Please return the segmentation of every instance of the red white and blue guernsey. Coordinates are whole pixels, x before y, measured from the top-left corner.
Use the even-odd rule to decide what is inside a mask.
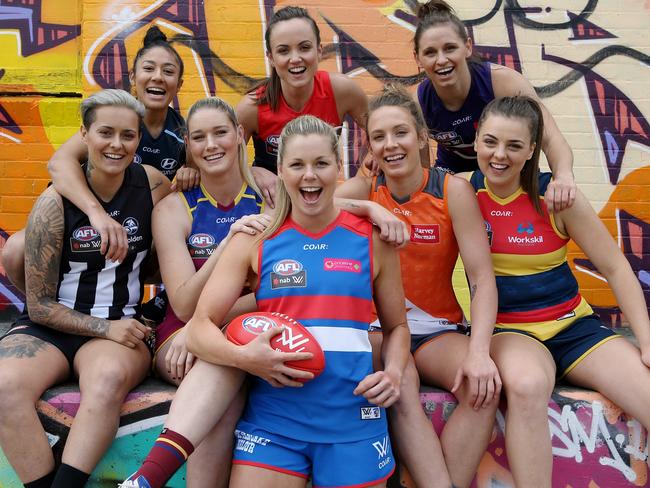
[[[477,123],[485,106],[495,98],[492,84],[491,71],[491,64],[487,62],[481,63],[470,62],[471,86],[467,97],[462,107],[456,111],[449,111],[437,94],[434,87],[428,78],[419,85],[417,91],[418,98],[431,138],[437,142],[437,151],[436,166],[454,173],[473,171],[477,169],[476,153],[473,146],[476,134]]]
[[[224,206],[220,205],[207,191],[202,184],[194,188],[179,194],[185,205],[192,223],[191,231],[187,238],[187,247],[194,264],[196,270],[200,269],[227,235],[232,224],[242,217],[263,212],[264,208],[264,201],[251,187],[244,183],[240,191],[231,204]],[[169,304],[167,310],[164,321],[159,325],[156,331],[156,351],[177,331],[184,326],[184,322],[177,318]]]
[[[479,170],[471,175],[470,181],[476,192],[489,237],[498,293],[497,327],[522,330],[543,341],[549,339],[568,327],[578,319],[593,314],[592,309],[580,294],[577,282],[569,267],[566,257],[569,237],[560,232],[556,226],[553,215],[549,213],[541,195],[540,199],[542,215],[536,211],[527,193],[521,188],[508,198],[502,199],[491,192],[485,177]],[[539,193],[543,196],[551,179],[551,173],[539,173]]]
[[[298,320],[315,336],[325,354],[326,368],[320,376],[308,382],[301,388],[275,388],[259,378],[254,380],[242,420],[270,432],[306,442],[335,444],[352,442],[388,435],[384,409],[367,403],[362,396],[354,396],[352,392],[362,379],[373,372],[371,348],[367,332],[372,313],[373,273],[372,242],[372,226],[368,221],[341,211],[336,219],[320,233],[314,234],[300,227],[289,217],[276,233],[260,245],[258,266],[259,282],[256,292],[259,311],[280,312]]]

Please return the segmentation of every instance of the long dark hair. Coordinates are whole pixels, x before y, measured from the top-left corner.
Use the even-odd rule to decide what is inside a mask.
[[[317,46],[321,43],[320,31],[315,21],[304,8],[296,6],[287,6],[280,9],[274,13],[269,22],[265,32],[265,43],[267,52],[271,52],[270,38],[275,25],[281,22],[297,18],[304,19],[309,23],[316,38]],[[275,69],[272,66],[270,77],[269,77],[253,87],[249,93],[256,93],[260,87],[264,87],[260,96],[257,101],[258,104],[268,104],[273,112],[277,111],[281,94],[281,80]]]
[[[182,59],[179,54],[167,39],[166,35],[156,26],[152,25],[147,31],[144,38],[142,47],[138,50],[134,59],[132,69],[134,73],[139,59],[147,52],[154,47],[162,47],[172,54],[178,63],[179,67],[179,72],[178,79],[181,80],[184,72],[184,64]]]
[[[504,97],[492,100],[484,109],[477,124],[477,133],[479,132],[483,122],[491,115],[498,115],[509,118],[520,118],[527,122],[531,140],[536,144],[532,156],[525,163],[521,173],[521,186],[528,195],[537,212],[541,215],[543,214],[540,202],[539,179],[539,161],[544,131],[543,113],[538,102],[529,96],[513,96],[511,97]]]
[[[418,6],[416,13],[418,22],[413,40],[415,54],[419,54],[420,42],[421,37],[425,31],[432,27],[444,24],[451,24],[464,43],[468,42],[469,37],[465,26],[461,19],[457,16],[453,8],[443,0],[432,0]],[[468,61],[471,62],[481,62],[480,56],[473,52]]]

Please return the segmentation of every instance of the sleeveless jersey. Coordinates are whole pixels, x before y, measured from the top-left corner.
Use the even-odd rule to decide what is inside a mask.
[[[227,235],[232,224],[243,216],[262,213],[264,209],[264,202],[245,181],[240,191],[231,204],[227,206],[220,205],[207,191],[202,184],[198,187],[180,193],[192,223],[191,230],[186,240],[187,248],[197,272],[212,254]],[[177,329],[183,326],[184,322],[177,318],[168,302],[163,330]]]
[[[431,138],[437,142],[437,155],[436,166],[446,169],[454,173],[477,170],[476,154],[473,147],[478,120],[485,106],[495,98],[492,83],[490,62],[476,63],[471,62],[469,66],[471,77],[471,86],[466,100],[461,108],[457,111],[451,111],[446,108],[436,92],[434,87],[428,78],[419,85],[417,91],[418,98]]]
[[[479,170],[471,175],[470,181],[476,191],[480,207],[488,232],[498,292],[497,327],[523,329],[543,341],[551,338],[579,318],[592,314],[592,309],[580,294],[577,282],[569,267],[566,257],[569,238],[557,229],[553,215],[548,213],[542,195],[540,199],[542,215],[537,212],[522,188],[506,199],[501,199],[490,191],[484,176]],[[551,179],[551,173],[541,173],[539,177],[540,195],[544,194]]]
[[[459,251],[447,205],[447,186],[450,175],[437,168],[423,169],[423,182],[421,187],[406,199],[400,200],[392,195],[386,184],[385,176],[381,174],[373,179],[372,189],[369,199],[378,203],[390,211],[407,225],[410,233],[410,243],[400,251],[401,274],[405,293],[408,324],[412,334],[427,334],[446,329],[456,329],[456,324],[463,320],[462,310],[457,301],[452,285],[452,275]]]
[[[129,247],[126,258],[120,263],[108,261],[100,253],[100,234],[90,225],[88,217],[68,200],[62,197],[64,212],[65,227],[57,293],[58,302],[77,311],[96,317],[112,320],[136,316],[142,298],[143,284],[143,262],[148,255],[152,244],[151,217],[153,206],[147,175],[142,167],[131,164],[126,169],[123,183],[110,202],[99,201],[108,214],[123,225],[126,230]]]
[[[159,136],[155,138],[151,135],[143,123],[141,127],[142,133],[142,137],[134,158],[134,162],[152,166],[157,169],[171,180],[173,179],[177,171],[185,161],[184,141],[182,135],[182,129],[185,124],[184,119],[173,108],[169,107],[163,129]]]
[[[255,377],[243,419],[271,432],[302,441],[322,443],[336,443],[358,441],[382,435],[387,427],[384,410],[368,403],[362,396],[354,396],[353,391],[362,379],[373,372],[371,348],[367,333],[372,311],[373,260],[372,255],[372,224],[341,210],[338,218],[318,234],[307,232],[288,218],[275,234],[260,244],[258,262],[259,285],[256,294],[259,311],[283,313],[301,322],[316,338],[325,354],[326,368],[320,376],[304,384],[302,388],[275,388]],[[289,336],[286,343],[291,348],[295,341]]]
[[[277,173],[277,153],[279,137],[284,126],[290,121],[302,115],[313,115],[336,127],[342,125],[339,117],[334,94],[331,84],[329,72],[317,71],[314,77],[314,84],[312,96],[301,111],[296,111],[289,107],[281,94],[277,111],[273,111],[269,104],[261,104],[257,106],[258,118],[257,132],[253,134],[253,139],[255,154],[254,165],[263,167],[274,173]],[[261,86],[256,93],[258,100],[266,88]]]

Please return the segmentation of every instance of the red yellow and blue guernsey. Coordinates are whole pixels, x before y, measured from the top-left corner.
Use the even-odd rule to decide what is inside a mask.
[[[367,332],[372,312],[373,275],[372,226],[368,221],[341,211],[335,220],[317,235],[307,231],[288,218],[278,231],[260,245],[258,269],[259,281],[256,297],[259,311],[283,313],[301,322],[318,341],[325,354],[326,365],[323,373],[300,388],[275,388],[255,377],[242,420],[270,432],[301,441],[320,443],[355,442],[386,434],[387,427],[384,410],[367,402],[363,397],[353,395],[353,391],[361,380],[372,372],[372,354]],[[287,338],[287,344],[291,350],[300,351],[299,338]]]
[[[410,242],[400,252],[400,262],[402,278],[405,294],[408,324],[412,334],[429,334],[444,330],[456,330],[457,324],[462,322],[463,314],[452,287],[452,275],[459,251],[448,209],[447,192],[447,184],[451,176],[443,170],[432,168],[423,170],[423,181],[421,187],[411,195],[404,199],[398,199],[391,194],[383,174],[374,178],[369,199],[382,205],[407,225],[410,235]]]
[[[491,192],[484,176],[479,170],[469,177],[476,193],[489,237],[498,293],[497,327],[522,330],[543,341],[550,339],[580,318],[593,314],[592,309],[580,294],[577,282],[568,265],[566,257],[569,238],[557,229],[553,215],[549,214],[541,196],[541,216],[534,208],[527,193],[520,189],[504,200]],[[539,173],[539,192],[543,196],[551,179],[551,173]]]
[[[240,218],[249,215],[262,213],[264,209],[264,201],[255,191],[244,182],[240,191],[231,204],[224,206],[220,205],[207,191],[202,185],[183,192],[179,194],[187,209],[192,225],[191,230],[186,241],[189,252],[196,270],[200,269],[227,235],[232,224]],[[180,329],[185,324],[174,313],[170,304],[168,304],[165,318],[156,331],[156,351]]]

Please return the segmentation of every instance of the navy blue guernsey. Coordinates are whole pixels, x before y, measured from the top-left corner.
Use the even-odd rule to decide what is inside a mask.
[[[182,133],[185,123],[183,117],[179,114],[173,108],[169,107],[163,129],[156,139],[149,132],[143,123],[141,127],[142,133],[142,137],[134,159],[134,163],[149,165],[157,169],[171,180],[172,180],[180,167],[184,164],[185,160],[184,143]]]
[[[90,224],[88,217],[68,200],[62,196],[64,214],[64,233],[56,301],[74,310],[96,317],[115,320],[136,315],[142,298],[143,280],[143,262],[148,255],[152,244],[151,219],[153,204],[148,179],[143,167],[131,164],[126,169],[123,183],[111,201],[105,202],[98,199],[106,212],[125,227],[129,246],[127,256],[121,263],[106,260],[100,252],[100,235]]]
[[[471,84],[469,93],[462,107],[457,111],[450,111],[445,107],[428,78],[419,85],[417,90],[418,100],[422,109],[429,132],[430,137],[437,142],[437,149],[436,166],[454,173],[472,171],[478,168],[477,164],[476,153],[473,146],[476,134],[476,129],[479,118],[485,106],[495,98],[491,78],[491,64],[487,62],[481,63],[470,62],[469,66],[471,77]]]

